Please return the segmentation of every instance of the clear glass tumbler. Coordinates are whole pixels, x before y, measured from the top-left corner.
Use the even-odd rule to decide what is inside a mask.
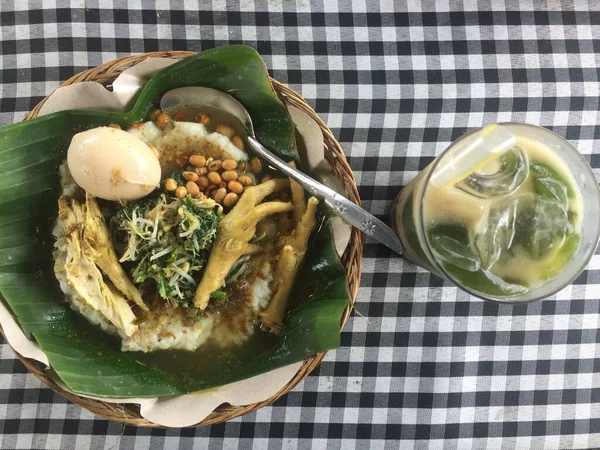
[[[554,294],[569,284],[582,272],[594,253],[600,237],[600,190],[595,176],[587,162],[577,150],[563,138],[547,129],[527,124],[513,123],[499,124],[510,130],[518,138],[523,137],[535,142],[542,144],[562,160],[566,169],[570,171],[579,190],[583,207],[580,223],[578,247],[568,258],[557,274],[542,284],[533,286],[522,292],[507,294],[491,293],[458,279],[455,272],[449,270],[440,256],[432,247],[425,218],[431,215],[425,200],[429,189],[433,189],[430,182],[433,174],[448,166],[453,149],[478,130],[468,133],[455,141],[411,182],[399,193],[391,213],[392,223],[402,242],[404,256],[431,272],[452,282],[470,294],[483,299],[500,302],[528,302],[544,298]],[[468,204],[460,206],[469,208]]]

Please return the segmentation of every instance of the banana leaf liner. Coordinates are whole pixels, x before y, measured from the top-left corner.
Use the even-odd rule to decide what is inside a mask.
[[[261,58],[252,48],[239,45],[215,48],[186,58],[160,71],[148,81],[134,100],[131,109],[124,113],[92,111],[62,111],[0,128],[0,294],[28,338],[36,341],[47,356],[52,373],[74,392],[101,397],[157,397],[190,393],[248,378],[304,359],[319,352],[337,348],[340,344],[340,320],[349,302],[346,274],[335,248],[329,221],[325,217],[312,237],[306,259],[294,287],[290,301],[291,309],[286,318],[286,331],[281,337],[270,338],[260,346],[219,353],[171,351],[149,353],[121,352],[119,340],[95,327],[69,308],[54,276],[52,265],[52,228],[57,212],[56,203],[59,193],[58,167],[65,157],[71,138],[76,132],[115,122],[124,127],[145,119],[166,91],[183,86],[206,86],[232,94],[245,106],[252,117],[257,138],[272,151],[287,160],[298,160],[293,124],[284,106],[276,96]]]

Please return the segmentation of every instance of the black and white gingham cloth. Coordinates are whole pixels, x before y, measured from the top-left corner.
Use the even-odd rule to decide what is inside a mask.
[[[36,103],[71,75],[122,55],[155,50],[201,50],[239,41],[254,46],[263,56],[274,77],[300,92],[338,136],[357,178],[364,206],[380,216],[401,189],[457,136],[482,124],[511,120],[543,125],[566,137],[600,170],[599,128],[600,6],[597,2],[475,0],[426,2],[343,0],[285,2],[238,0],[203,3],[159,0],[126,2],[89,0],[57,1],[10,1],[2,0],[0,7],[0,124],[20,120]],[[330,353],[317,371],[273,405],[222,425],[186,430],[146,430],[108,422],[60,398],[27,372],[6,343],[0,346],[0,448],[84,449],[301,448],[554,449],[600,447],[600,255],[594,258],[588,270],[554,298],[527,305],[505,306],[478,301],[367,239],[357,309],[342,335],[342,349]]]

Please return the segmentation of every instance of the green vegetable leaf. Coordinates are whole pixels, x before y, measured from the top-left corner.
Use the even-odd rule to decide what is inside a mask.
[[[221,299],[225,299],[227,296],[226,292],[219,290],[212,292],[211,295],[212,298]]]
[[[177,170],[171,173],[170,178],[174,179],[177,183],[177,185],[185,185],[186,183],[186,181],[184,179],[182,174],[183,170],[181,169],[179,170]]]
[[[59,189],[58,166],[64,158],[72,136],[77,132],[114,122],[125,126],[145,119],[165,91],[179,87],[199,85],[225,91],[237,98],[249,110],[258,139],[271,150],[286,160],[297,159],[293,123],[272,88],[263,61],[252,48],[244,46],[229,46],[209,50],[185,59],[160,71],[142,89],[130,111],[123,113],[88,111],[72,111],[60,112],[0,128],[0,292],[24,331],[35,339],[48,356],[53,372],[75,392],[106,397],[145,397],[164,396],[197,391],[250,377],[303,359],[315,353],[339,347],[340,343],[340,319],[349,302],[344,269],[334,249],[329,222],[324,222],[311,239],[311,250],[293,290],[292,309],[286,320],[286,333],[280,338],[256,331],[254,341],[237,350],[213,352],[199,350],[195,352],[172,351],[150,353],[120,352],[120,341],[91,325],[67,306],[52,270],[52,228],[57,212],[56,202]],[[163,278],[156,282],[165,294],[168,287]]]
[[[159,295],[173,304],[177,302],[186,308],[192,304],[197,279],[208,258],[210,245],[214,241],[221,216],[215,211],[214,205],[187,196],[182,199],[172,197],[167,194],[162,194],[158,196],[138,202],[132,202],[117,212],[111,219],[115,246],[120,259],[129,270],[131,276],[138,284],[149,278],[154,280],[158,288]]]

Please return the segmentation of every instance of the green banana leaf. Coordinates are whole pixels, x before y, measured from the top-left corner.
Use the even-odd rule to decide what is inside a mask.
[[[252,48],[244,46],[226,46],[199,53],[162,70],[152,77],[142,89],[129,112],[64,111],[0,128],[0,293],[28,337],[36,341],[47,355],[53,372],[74,392],[105,397],[156,397],[193,392],[247,378],[303,359],[315,353],[340,347],[340,318],[349,301],[345,271],[334,248],[330,225],[325,219],[311,239],[309,252],[292,294],[292,309],[286,320],[286,332],[279,338],[258,331],[248,344],[236,350],[211,353],[200,348],[197,352],[163,351],[146,354],[139,352],[120,352],[120,341],[93,326],[67,306],[52,269],[52,228],[57,212],[56,201],[59,194],[58,167],[64,158],[72,136],[79,131],[114,122],[125,126],[145,119],[165,91],[184,86],[205,86],[228,92],[239,100],[250,112],[258,139],[273,151],[288,160],[297,159],[293,123],[272,88],[262,59]]]

